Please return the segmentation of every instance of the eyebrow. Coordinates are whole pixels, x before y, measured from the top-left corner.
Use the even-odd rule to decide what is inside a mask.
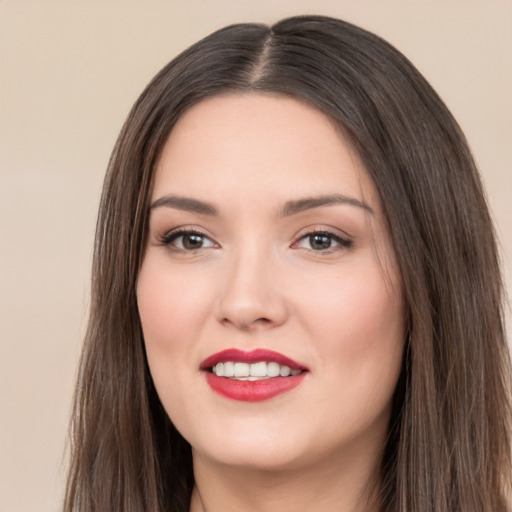
[[[209,216],[218,216],[218,209],[212,204],[207,202],[187,197],[171,195],[166,195],[153,202],[150,206],[150,210],[160,207],[168,207]]]
[[[362,201],[355,198],[342,195],[324,195],[320,196],[303,198],[287,202],[279,214],[282,217],[293,215],[309,209],[338,204],[348,205],[364,209],[374,215],[374,210],[369,205]]]
[[[308,197],[286,202],[284,206],[279,212],[279,217],[285,217],[297,214],[304,211],[315,208],[339,204],[357,207],[374,214],[374,210],[369,205],[364,202],[354,198],[342,195],[321,195],[323,196]],[[218,216],[218,209],[212,204],[208,202],[188,197],[172,195],[166,195],[153,202],[150,206],[151,210],[161,207],[168,207],[209,216]]]

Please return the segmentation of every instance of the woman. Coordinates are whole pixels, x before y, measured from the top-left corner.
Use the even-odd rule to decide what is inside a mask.
[[[156,76],[133,107],[112,154],[100,207],[94,263],[91,313],[75,401],[72,456],[65,511],[134,511],[299,510],[461,512],[505,512],[510,491],[510,368],[501,315],[501,286],[494,234],[475,164],[459,127],[430,86],[400,53],[376,36],[344,22],[324,17],[309,16],[286,19],[273,26],[239,25],[220,30],[186,50]]]

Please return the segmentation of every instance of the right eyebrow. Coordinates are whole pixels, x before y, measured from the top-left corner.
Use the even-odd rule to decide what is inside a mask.
[[[154,201],[150,206],[151,210],[161,207],[167,207],[210,216],[218,216],[218,210],[213,204],[195,199],[181,196],[171,195],[166,195]]]

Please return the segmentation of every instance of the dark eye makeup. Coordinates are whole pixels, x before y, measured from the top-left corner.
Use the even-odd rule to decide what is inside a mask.
[[[312,250],[316,252],[326,252],[328,253],[345,248],[346,249],[352,247],[353,241],[346,238],[344,238],[329,231],[323,230],[315,230],[302,235],[299,240],[292,245],[293,248],[304,248]]]
[[[179,250],[189,252],[209,247],[218,248],[219,246],[205,234],[197,230],[189,229],[182,229],[180,230],[171,232],[163,236],[160,241],[161,244],[166,246],[173,250]]]
[[[314,230],[301,235],[290,247],[294,249],[305,249],[316,253],[327,254],[337,251],[351,248],[353,244],[352,240],[340,236],[327,230]],[[186,252],[192,252],[209,248],[220,248],[220,245],[203,232],[195,229],[180,229],[168,233],[160,237],[159,243],[173,251]]]

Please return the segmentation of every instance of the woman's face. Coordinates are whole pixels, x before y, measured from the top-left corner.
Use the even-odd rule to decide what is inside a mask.
[[[152,197],[148,245],[138,279],[137,295],[149,366],[160,399],[175,426],[192,445],[194,457],[225,464],[259,468],[296,468],[324,458],[364,457],[381,449],[387,432],[392,396],[400,372],[404,340],[404,307],[400,280],[377,193],[353,149],[322,113],[291,98],[256,94],[218,96],[198,103],[182,117],[170,135],[157,166]]]

